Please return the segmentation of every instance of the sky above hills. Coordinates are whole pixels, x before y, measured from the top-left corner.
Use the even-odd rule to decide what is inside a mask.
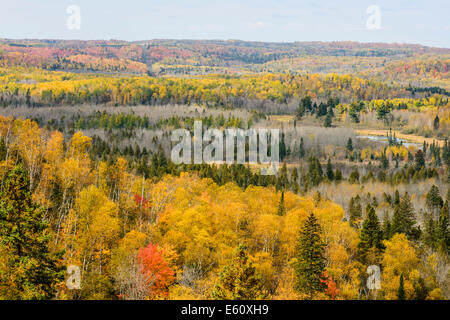
[[[450,0],[397,0],[393,1],[379,0],[315,0],[227,0],[130,0],[126,1],[106,0],[0,0],[0,38],[96,39],[147,40],[156,38],[175,39],[233,39],[282,42],[301,41],[343,41],[418,43],[426,45],[450,48]]]

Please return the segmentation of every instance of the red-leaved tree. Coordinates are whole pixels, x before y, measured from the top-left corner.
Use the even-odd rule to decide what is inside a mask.
[[[339,289],[337,289],[337,286],[331,276],[328,276],[327,271],[325,271],[323,277],[324,278],[320,280],[323,284],[325,287],[325,294],[329,296],[330,298],[334,300],[339,292]]]
[[[167,296],[169,286],[174,282],[174,271],[164,259],[163,255],[164,251],[155,244],[150,244],[146,247],[139,250],[138,257],[138,261],[141,267],[141,271],[145,277],[148,285],[148,298],[153,299],[162,296]]]

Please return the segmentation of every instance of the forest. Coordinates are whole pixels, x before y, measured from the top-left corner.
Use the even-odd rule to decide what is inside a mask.
[[[279,43],[191,40],[112,41],[0,40],[0,299],[119,300],[446,300],[450,299],[450,106],[449,49],[397,44],[342,42],[311,42]],[[192,132],[196,120],[201,120],[204,128],[280,129],[280,165],[276,175],[263,175],[259,164],[176,164],[171,161],[172,130],[182,128]],[[380,287],[375,289],[367,285],[373,265],[380,269]]]

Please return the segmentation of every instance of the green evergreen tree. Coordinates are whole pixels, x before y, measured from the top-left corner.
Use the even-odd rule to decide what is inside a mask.
[[[329,157],[326,168],[326,173],[327,177],[331,182],[334,178],[334,174],[330,158]]]
[[[347,151],[351,152],[352,150],[353,152],[353,143],[351,138],[348,138],[347,145],[346,147]]]
[[[253,265],[249,262],[245,247],[241,245],[236,249],[233,259],[230,264],[224,267],[221,273],[218,281],[215,285],[212,294],[213,298],[217,300],[257,300],[264,299],[266,295],[264,294],[262,282]]]
[[[355,184],[353,183],[358,183],[360,178],[359,172],[357,168],[355,168],[351,173],[349,177],[349,183]]]
[[[284,160],[287,154],[287,151],[285,141],[285,134],[283,133],[282,132],[281,137],[279,144],[279,154],[280,160]]]
[[[358,225],[359,220],[362,218],[362,208],[359,195],[357,195],[354,199],[353,196],[350,200],[349,209],[350,213],[349,222],[351,226],[355,227],[359,226]]]
[[[292,183],[297,184],[298,182],[298,171],[296,167],[293,170],[292,168],[292,172],[291,177]]]
[[[439,188],[435,185],[433,185],[430,190],[427,194],[426,199],[426,205],[429,210],[434,211],[439,210],[439,212],[443,205],[443,201],[440,195],[440,193]]]
[[[323,172],[321,164],[317,157],[313,156],[309,159],[308,170],[308,177],[310,182],[313,186],[317,185],[322,181],[323,177]]]
[[[330,116],[330,118],[334,117],[334,113],[333,108],[335,106],[331,105],[330,105],[327,112],[327,116]]]
[[[295,289],[299,292],[306,294],[309,298],[313,297],[315,293],[324,291],[323,277],[325,270],[325,259],[324,255],[325,251],[325,245],[321,237],[321,228],[316,218],[312,212],[301,229],[298,245],[297,263],[294,268],[295,268],[296,281]]]
[[[31,99],[30,90],[28,87],[26,94],[26,102],[25,102],[27,107],[30,107],[31,105]]]
[[[48,245],[51,235],[46,231],[47,225],[44,221],[44,211],[33,203],[27,175],[20,165],[9,172],[0,191],[0,253],[1,257],[0,270],[0,299],[51,299],[55,293],[55,285],[64,278],[64,268],[58,267],[56,262],[61,255],[49,253]]]
[[[437,114],[433,122],[433,126],[434,130],[438,130],[440,126],[440,120]]]
[[[424,151],[423,151],[419,149],[416,153],[415,156],[415,170],[418,171],[425,167],[425,156]]]
[[[280,216],[284,216],[286,212],[286,210],[284,200],[284,191],[282,191],[281,194],[280,200],[278,206],[277,214]]]
[[[375,208],[379,207],[378,206],[378,200],[376,196],[374,196],[372,197],[372,201],[371,205]]]
[[[407,235],[409,239],[417,239],[420,235],[420,230],[415,227],[416,221],[414,209],[411,202],[409,194],[405,192],[405,195],[400,199],[400,203],[395,207],[393,216],[392,227],[392,234],[399,233],[403,233]]]
[[[398,190],[396,190],[394,194],[394,198],[393,205],[395,207],[399,205],[400,203],[400,194]]]
[[[386,149],[384,149],[383,153],[382,151],[381,161],[381,165],[384,170],[388,169],[389,167],[389,160],[386,155]]]
[[[385,104],[383,104],[377,108],[377,118],[378,120],[382,120],[387,124],[389,123],[389,119],[390,109],[389,105]]]
[[[286,162],[284,162],[282,166],[278,175],[277,182],[277,190],[280,190],[285,189],[289,187],[289,184],[288,175]]]
[[[349,115],[353,122],[358,123],[360,122],[359,117],[358,109],[354,106],[358,106],[353,103],[350,106]]]
[[[383,235],[384,239],[385,239],[389,240],[392,236],[392,229],[391,222],[389,218],[389,214],[386,212],[384,216],[383,223]]]
[[[292,171],[291,178],[292,182],[296,184],[297,182],[298,184],[298,177],[299,179],[298,172],[298,171],[296,167],[294,167]]]
[[[402,272],[400,276],[398,291],[397,292],[397,296],[398,300],[405,300],[406,298],[406,296],[404,288],[404,277]]]
[[[324,120],[324,127],[328,128],[332,126],[332,116],[329,114],[327,114]]]
[[[292,170],[291,181],[292,189],[295,194],[297,194],[299,190],[299,185],[298,183],[299,177],[297,168],[296,167]]]
[[[317,111],[317,116],[320,117],[321,117],[327,114],[327,105],[323,103],[320,103],[318,108]]]
[[[303,117],[305,115],[306,111],[310,109],[312,104],[311,100],[308,96],[304,98],[303,98],[299,101],[299,105],[296,114],[296,118],[299,119]]]
[[[384,246],[382,242],[383,238],[383,233],[380,226],[378,218],[373,207],[372,208],[369,203],[367,210],[367,215],[364,221],[360,234],[360,241],[358,245],[358,251],[361,258],[365,261],[365,257],[369,250],[374,249],[376,251],[380,251],[384,249]]]
[[[337,169],[336,168],[335,175],[335,181],[338,182],[342,181],[343,178],[341,170]]]
[[[445,252],[450,253],[450,233],[449,229],[450,223],[449,214],[450,216],[449,207],[449,203],[450,202],[446,201],[442,208],[437,227],[437,245],[439,249],[443,252]]]
[[[299,149],[299,156],[301,159],[304,158],[306,152],[305,150],[304,141],[303,137],[301,137]]]
[[[433,249],[435,249],[437,240],[437,235],[435,222],[433,219],[432,215],[427,215],[424,217],[425,223],[425,228],[423,234],[423,240],[424,244]]]

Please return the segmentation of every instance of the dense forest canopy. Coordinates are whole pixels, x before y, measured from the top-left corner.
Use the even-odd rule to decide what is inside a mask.
[[[308,42],[278,43],[200,40],[100,41],[0,39],[0,299],[418,299],[450,299],[450,233],[449,229],[450,167],[450,49],[401,44],[343,42]],[[199,119],[204,128],[280,129],[280,165],[276,175],[262,175],[259,164],[174,164],[171,159],[172,130],[182,128],[191,132]],[[367,287],[368,267],[378,266],[381,277],[379,290]],[[80,284],[67,283],[66,267],[80,269]]]

